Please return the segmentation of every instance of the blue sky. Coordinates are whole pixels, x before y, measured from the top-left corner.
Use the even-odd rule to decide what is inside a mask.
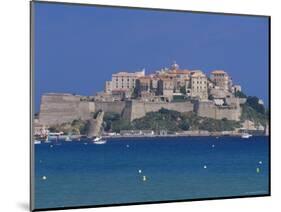
[[[191,69],[200,69],[209,74],[213,69],[222,69],[228,72],[232,77],[234,82],[241,85],[244,92],[248,95],[258,96],[268,104],[268,19],[264,17],[239,16],[182,12],[172,12],[148,10],[70,5],[43,3],[37,2],[35,8],[35,110],[39,111],[40,98],[43,93],[50,92],[67,92],[85,95],[92,95],[103,89],[105,80],[109,80],[112,73],[120,71],[133,71],[145,68],[147,73],[168,66],[175,60],[182,68]]]

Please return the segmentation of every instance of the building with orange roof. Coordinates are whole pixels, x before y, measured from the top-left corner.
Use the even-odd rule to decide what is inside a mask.
[[[223,70],[214,70],[213,72],[212,70],[210,77],[213,82],[214,82],[215,86],[217,86],[222,89],[226,91],[227,91],[231,90],[232,85],[232,81],[230,75],[229,77],[228,73]]]
[[[210,78],[207,77],[202,70],[198,70],[180,69],[180,66],[175,62],[168,68],[164,68],[146,76],[144,70],[132,73],[123,71],[113,74],[111,81],[106,81],[105,86],[105,93],[129,99],[133,96],[139,98],[152,98],[163,97],[171,100],[176,93],[181,93],[187,97],[204,100],[207,100],[209,95],[220,98],[228,96],[231,96],[234,91],[239,90],[239,87],[232,86],[232,81],[230,76],[223,70],[215,70],[211,72]]]

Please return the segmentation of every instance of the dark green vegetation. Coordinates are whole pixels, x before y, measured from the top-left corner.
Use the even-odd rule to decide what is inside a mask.
[[[105,131],[120,132],[120,130],[129,129],[127,130],[132,129],[131,126],[130,121],[123,119],[120,114],[116,113],[106,113],[105,112],[103,121],[104,119],[103,127]]]
[[[87,133],[89,129],[89,121],[83,121],[80,119],[78,120],[74,120],[70,123],[64,123],[59,125],[55,125],[49,128],[50,131],[53,132],[64,132],[66,134],[83,135],[87,134]]]
[[[233,130],[238,127],[240,127],[240,123],[235,121],[231,121],[226,119],[218,120],[208,118],[198,117],[195,113],[191,112],[186,113],[182,113],[175,111],[162,108],[157,112],[151,112],[147,113],[144,117],[135,120],[130,123],[130,122],[121,118],[120,115],[112,113],[106,113],[104,117],[104,127],[105,131],[120,132],[120,130],[152,130],[158,132],[165,129],[168,133],[172,133],[177,132],[189,130],[197,130],[220,131],[228,131]]]
[[[180,93],[184,94],[185,96],[186,92],[186,87],[185,86],[181,86],[180,89]]]
[[[259,104],[259,98],[258,98],[254,96],[249,96],[248,95],[246,104],[252,108],[257,112],[261,114],[265,114],[265,108],[263,104]]]
[[[247,120],[251,120],[252,121],[256,124],[260,124],[264,126],[267,124],[269,116],[269,112],[268,110],[266,111],[264,106],[263,104],[259,104],[259,99],[256,97],[249,96],[248,98],[247,96],[247,100],[246,102],[242,107],[241,121]]]
[[[243,98],[247,98],[246,94],[245,94],[241,91],[236,91],[235,93],[235,97]]]
[[[174,95],[173,98],[172,102],[185,102],[186,100],[185,96],[181,95]]]

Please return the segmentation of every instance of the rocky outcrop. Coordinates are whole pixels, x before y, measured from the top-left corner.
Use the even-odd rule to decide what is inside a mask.
[[[103,120],[104,112],[99,112],[96,118],[97,119],[90,119],[89,122],[90,122],[89,125],[89,130],[87,136],[91,138],[93,137],[100,136],[101,134]]]

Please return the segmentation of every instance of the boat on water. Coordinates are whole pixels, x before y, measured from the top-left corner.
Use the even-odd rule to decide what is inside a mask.
[[[65,141],[70,142],[68,141],[72,141],[70,137],[71,136],[67,136],[65,139]]]
[[[39,140],[34,140],[34,144],[41,144],[41,141]]]
[[[248,138],[252,137],[252,135],[248,133],[243,133],[241,136],[241,138]]]
[[[95,137],[97,138],[93,139],[93,143],[96,144],[105,144],[107,142],[104,138],[103,140],[102,137]]]

